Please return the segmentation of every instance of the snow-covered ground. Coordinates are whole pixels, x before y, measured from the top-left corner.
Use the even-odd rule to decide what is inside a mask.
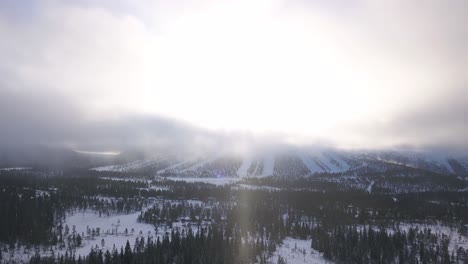
[[[153,161],[149,160],[140,160],[128,163],[119,165],[113,165],[97,167],[92,169],[92,170],[99,171],[121,172],[125,172],[141,168],[149,165]]]
[[[264,171],[257,177],[273,176],[274,161],[276,156],[280,155],[297,156],[312,173],[318,173],[327,172],[334,173],[352,170],[365,166],[363,161],[368,160],[382,161],[386,163],[419,168],[424,168],[432,171],[455,174],[456,173],[468,172],[468,157],[454,157],[441,153],[401,151],[371,152],[348,152],[339,150],[323,149],[290,149],[273,152],[249,152],[240,157],[242,161],[241,166],[237,169],[237,174],[241,177],[245,176],[253,160],[262,160]],[[101,171],[127,172],[145,168],[149,168],[160,174],[167,172],[181,173],[194,171],[220,158],[226,158],[232,154],[226,153],[213,153],[195,157],[191,156],[172,158],[160,156],[147,159],[134,161],[126,164],[105,166],[95,168],[92,170]]]
[[[166,179],[174,181],[181,181],[190,183],[194,183],[198,182],[205,183],[213,184],[219,186],[231,184],[235,183],[241,180],[240,178],[229,178],[225,177],[221,178],[192,178],[174,177],[167,177]]]
[[[304,164],[310,171],[311,173],[332,172],[340,172],[350,170],[351,167],[338,153],[317,151],[311,153],[310,155],[303,151],[302,152],[298,152],[298,156]]]
[[[125,246],[127,239],[133,247],[136,237],[141,236],[146,237],[149,235],[156,236],[155,229],[153,225],[137,222],[137,218],[140,212],[126,215],[118,215],[106,217],[99,217],[99,215],[92,212],[82,212],[69,216],[65,223],[72,231],[74,226],[77,233],[83,236],[82,247],[76,249],[76,255],[88,255],[92,247],[93,247],[111,251],[114,245],[118,249]],[[93,238],[88,237],[87,230],[90,229],[95,229],[100,228],[100,235]],[[101,246],[102,239],[104,239],[104,247]]]
[[[264,166],[263,171],[261,175],[261,177],[273,176],[275,158],[274,155],[268,155],[264,160],[263,162]]]
[[[183,160],[171,165],[168,167],[164,169],[159,170],[157,173],[159,173],[159,174],[167,172],[175,169],[181,166],[183,166],[187,164],[191,164],[192,161],[190,160]]]
[[[133,249],[136,238],[142,238],[152,237],[155,242],[159,236],[160,240],[166,233],[170,233],[174,228],[180,231],[187,228],[188,223],[176,222],[172,223],[172,229],[164,225],[156,229],[152,224],[141,223],[136,220],[141,212],[108,216],[99,216],[99,214],[91,211],[82,211],[72,214],[68,214],[63,226],[64,230],[68,228],[68,236],[65,236],[64,240],[69,236],[71,237],[74,231],[75,236],[81,235],[82,239],[81,246],[73,249],[74,256],[85,256],[89,254],[92,248],[105,251],[107,250],[112,251],[113,247],[120,251],[120,248],[125,246],[128,240]],[[8,259],[18,261],[25,263],[34,255],[36,250],[42,256],[63,255],[67,252],[68,246],[61,249],[57,246],[49,247],[42,246],[35,249],[34,248],[27,250],[23,247],[16,249],[13,254],[9,253],[3,253],[4,260]],[[202,202],[197,200],[186,200],[187,203],[200,206]],[[198,227],[194,224],[192,228],[194,232],[198,232]],[[203,225],[210,225],[203,221]],[[177,203],[176,200],[170,203]]]
[[[100,177],[100,179],[115,181],[131,182],[140,183],[145,183],[148,187],[141,188],[137,188],[137,189],[151,191],[149,190],[160,191],[167,191],[171,189],[167,186],[158,181],[148,180],[149,179],[135,178],[131,178],[127,177],[127,178],[107,177]]]
[[[366,191],[369,193],[372,193],[372,188],[375,183],[375,181],[371,181],[367,188],[366,187]]]
[[[445,235],[450,241],[448,246],[449,252],[456,250],[461,246],[465,249],[468,249],[468,236],[464,236],[459,233],[457,228],[453,228],[440,224],[431,224],[409,223],[401,223],[397,226],[401,229],[400,230],[408,232],[410,228],[418,228],[420,231],[426,228],[430,229],[432,234]],[[388,229],[389,232],[395,232],[391,229]]]
[[[210,163],[214,161],[219,158],[220,158],[220,154],[216,154],[216,155],[210,157],[206,159],[202,159],[197,162],[189,167],[181,170],[181,172],[190,171],[192,171],[204,166],[205,165]]]
[[[315,152],[317,153],[313,153],[313,159],[318,163],[328,172],[341,172],[347,170],[350,166],[344,161],[335,154],[322,152]]]
[[[274,187],[262,185],[256,185],[242,184],[238,184],[236,187],[240,189],[257,190],[275,191],[279,191],[283,189],[275,187]]]
[[[289,264],[303,264],[301,263],[309,264],[332,263],[324,259],[322,255],[317,251],[311,248],[311,240],[305,240],[295,239],[290,237],[286,237],[283,241],[281,245],[279,245],[273,255],[269,260],[270,263],[277,263],[278,257],[280,256]]]
[[[140,182],[149,184],[151,181],[151,180],[139,178],[134,178],[128,177],[124,178],[112,177],[100,177],[100,179],[116,181],[133,182]]]
[[[316,162],[311,159],[305,152],[300,152],[299,151],[298,156],[307,168],[309,169],[311,173],[316,173],[323,172],[324,170],[318,166]]]
[[[137,218],[140,212],[124,215],[106,216],[100,217],[96,213],[88,211],[68,215],[63,227],[68,226],[70,236],[75,229],[77,235],[82,236],[82,242],[81,247],[76,248],[74,252],[77,258],[80,254],[82,257],[90,254],[91,248],[95,248],[112,251],[114,245],[118,250],[126,244],[127,240],[133,246],[137,237],[160,236],[164,235],[164,229],[156,233],[153,225],[137,222]],[[14,253],[4,253],[4,260],[8,259],[26,263],[37,251],[41,256],[62,255],[66,254],[66,248],[61,249],[56,246],[52,247],[46,247],[42,246],[37,248],[26,249],[23,247],[16,249]],[[100,229],[99,234],[92,237],[87,230],[95,230]]]
[[[7,171],[22,170],[29,170],[33,168],[30,167],[10,167],[6,168],[0,168],[0,171]]]
[[[253,161],[253,160],[252,156],[248,156],[242,160],[241,166],[239,168],[237,172],[237,175],[240,177],[245,177],[247,176],[247,172],[251,165],[252,165]]]

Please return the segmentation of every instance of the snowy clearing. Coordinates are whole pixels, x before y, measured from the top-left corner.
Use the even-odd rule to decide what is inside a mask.
[[[238,170],[237,173],[238,176],[242,178],[242,177],[246,177],[247,175],[248,170],[253,162],[253,158],[250,156],[248,157],[243,159],[241,165]]]
[[[107,217],[99,217],[99,215],[91,212],[80,212],[68,217],[65,223],[72,231],[74,226],[77,233],[83,236],[82,247],[76,249],[76,256],[81,255],[83,256],[89,254],[92,247],[97,247],[104,250],[109,250],[111,251],[114,245],[119,249],[125,246],[127,239],[133,247],[133,245],[137,236],[142,236],[155,235],[155,229],[153,225],[137,222],[137,218],[140,212],[126,215],[118,215]],[[100,228],[100,235],[93,238],[88,235],[88,229],[95,229]],[[104,239],[104,247],[101,246],[102,239]]]
[[[295,239],[290,237],[286,237],[283,241],[281,245],[279,245],[273,255],[269,260],[272,263],[277,263],[278,257],[280,256],[289,264],[300,264],[305,263],[310,264],[333,263],[324,259],[322,255],[317,251],[311,248],[311,240],[305,240]]]
[[[219,186],[231,184],[235,183],[241,180],[240,178],[191,178],[173,177],[167,177],[166,179],[173,181],[181,181],[189,183],[196,183],[198,182],[212,184]]]

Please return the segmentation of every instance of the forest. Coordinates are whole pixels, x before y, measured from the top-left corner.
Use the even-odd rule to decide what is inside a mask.
[[[331,182],[305,181],[299,189],[297,183],[287,182],[280,178],[246,179],[242,184],[252,186],[270,186],[275,189],[242,188],[228,184],[219,186],[200,182],[194,183],[167,180],[163,177],[151,178],[144,174],[131,177],[125,173],[71,170],[58,173],[51,171],[0,171],[0,254],[0,263],[287,263],[287,259],[275,253],[286,238],[290,238],[309,241],[309,248],[300,252],[305,255],[316,251],[323,260],[338,263],[468,263],[467,251],[468,193],[435,190],[433,191],[394,193],[383,190],[369,193],[361,189],[341,188]],[[153,226],[145,232],[131,228],[106,230],[90,226],[80,232],[75,225],[70,227],[69,218],[92,213],[97,220],[134,214],[135,225]],[[115,246],[114,235],[127,242]],[[85,253],[79,250],[89,244],[89,251]],[[443,230],[451,230],[451,236]]]

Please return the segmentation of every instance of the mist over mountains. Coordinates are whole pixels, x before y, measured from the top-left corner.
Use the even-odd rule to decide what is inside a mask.
[[[308,177],[318,174],[328,173],[335,174],[348,174],[381,173],[398,169],[420,169],[426,171],[450,175],[468,175],[468,157],[459,152],[411,150],[346,150],[323,146],[303,146],[269,143],[268,145],[258,144],[247,145],[243,144],[233,145],[230,149],[228,145],[210,146],[205,145],[201,148],[183,148],[167,145],[153,150],[132,148],[121,152],[89,152],[66,148],[46,147],[37,145],[20,148],[2,148],[0,155],[0,168],[8,168],[21,167],[43,169],[65,169],[76,168],[131,173],[145,172],[154,175],[190,177],[266,177],[271,176],[292,179]]]

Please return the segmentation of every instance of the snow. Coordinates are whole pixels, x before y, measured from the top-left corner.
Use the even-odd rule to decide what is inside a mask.
[[[451,174],[454,174],[455,172],[451,165],[449,164],[448,159],[444,159],[443,162],[443,166],[445,166]]]
[[[463,163],[462,159],[456,159],[443,153],[439,153],[430,151],[426,152],[410,151],[402,151],[398,152],[392,151],[388,151],[390,152],[377,153],[376,159],[391,163],[416,168],[423,168],[438,172],[447,172],[452,174],[455,173],[454,169],[447,160],[452,159],[457,160],[460,164],[464,164]]]
[[[214,161],[220,157],[219,155],[216,155],[212,157],[207,159],[201,160],[201,161],[196,163],[188,168],[180,171],[182,171],[182,172],[194,170]]]
[[[98,214],[88,211],[68,215],[63,226],[65,232],[65,226],[69,226],[69,234],[71,235],[75,227],[76,234],[82,236],[82,246],[73,250],[76,256],[85,256],[89,254],[92,248],[97,248],[111,251],[114,245],[118,250],[126,245],[127,239],[132,247],[133,247],[136,238],[152,236],[156,239],[156,236],[162,237],[166,230],[161,228],[157,234],[153,225],[141,223],[137,223],[137,218],[140,212],[125,215],[105,216],[100,218]],[[27,263],[36,250],[42,256],[48,256],[60,254],[64,255],[68,248],[61,249],[57,247],[41,246],[27,250],[24,246],[16,248],[15,252],[4,253],[4,260],[8,259],[16,261],[20,263]],[[87,229],[94,229],[99,228],[100,232],[99,236],[92,237],[87,234]],[[125,234],[125,229],[128,229],[128,235]],[[104,246],[100,243],[104,238]]]
[[[30,167],[9,167],[5,168],[0,168],[0,171],[6,171],[21,170],[29,170],[33,168]]]
[[[80,255],[84,256],[89,254],[91,248],[98,248],[104,251],[113,249],[114,245],[118,250],[126,245],[127,239],[133,249],[136,237],[142,237],[146,238],[150,235],[156,241],[157,237],[162,238],[166,232],[171,232],[171,228],[160,226],[156,232],[154,225],[136,222],[140,212],[136,212],[131,214],[125,214],[99,217],[95,212],[85,211],[68,216],[65,223],[69,228],[71,233],[74,227],[77,233],[83,237],[82,246],[76,249],[76,256]],[[93,238],[87,234],[88,227],[90,230],[100,228],[100,235]],[[179,222],[173,222],[173,227],[180,230],[185,228],[183,223]],[[186,200],[187,203],[200,206],[203,202],[196,200]],[[198,228],[194,224],[193,229],[196,233]],[[104,239],[104,247],[100,242]]]
[[[186,164],[191,162],[191,160],[184,160],[179,162],[178,162],[164,169],[158,171],[158,173],[164,173],[164,172],[172,170],[180,166],[182,166]]]
[[[253,158],[250,156],[243,159],[242,163],[237,172],[237,175],[242,178],[243,177],[247,176],[247,172],[251,165],[253,161]]]
[[[114,244],[118,250],[126,245],[127,239],[133,247],[133,245],[137,236],[141,233],[142,236],[147,237],[148,234],[155,235],[155,229],[153,225],[143,223],[139,223],[136,221],[140,212],[126,215],[118,215],[107,217],[99,217],[99,215],[91,212],[81,212],[68,216],[65,223],[70,229],[70,233],[75,225],[76,232],[81,235],[84,234],[82,242],[83,246],[76,249],[76,256],[81,255],[83,256],[89,254],[92,247],[96,247],[96,244],[100,249],[112,251]],[[93,229],[100,228],[100,235],[95,237],[96,238],[87,237],[87,228]],[[101,246],[101,239],[104,239],[105,243],[104,249]],[[125,228],[128,231],[128,235],[125,235]],[[132,228],[135,232],[131,232]]]
[[[299,157],[305,165],[312,173],[329,172],[335,173],[349,170],[351,167],[339,154],[332,152],[317,151],[313,151],[310,155],[304,152],[299,152],[298,155]]]
[[[339,167],[338,167],[333,164],[337,171],[345,171],[350,169],[350,165],[344,160],[343,160],[341,156],[335,153],[329,152],[328,151],[327,155],[331,161],[331,159],[332,159],[339,163]]]
[[[322,153],[315,153],[316,158],[325,166],[328,172],[340,172],[346,170],[343,168],[341,168],[332,163],[332,159],[335,159],[339,164],[343,166],[340,162],[341,159],[339,159],[335,157],[329,153],[328,154]],[[346,166],[346,168],[349,167],[345,162]]]
[[[197,183],[197,182],[213,184],[219,186],[231,184],[235,183],[241,180],[239,179],[241,178],[228,178],[224,177],[220,178],[194,178],[170,177],[165,178],[172,181],[181,181],[189,183]]]
[[[138,178],[132,178],[128,177],[124,178],[110,177],[101,177],[99,178],[104,180],[119,181],[129,182],[140,183],[145,183],[149,184],[151,181],[146,179]]]
[[[457,160],[460,162],[460,163],[465,169],[466,170],[468,171],[468,159],[466,158],[462,159]]]
[[[301,160],[304,164],[311,172],[312,173],[319,173],[325,171],[320,167],[319,167],[315,161],[314,161],[303,152],[299,152],[298,155]]]
[[[118,165],[113,165],[97,167],[92,169],[92,170],[99,171],[120,172],[124,172],[135,169],[141,168],[150,164],[152,162],[149,160],[139,160],[134,162]]]
[[[283,189],[275,187],[274,187],[262,185],[255,185],[243,184],[239,184],[236,186],[240,189],[255,190],[272,191],[279,191]]]
[[[462,235],[458,232],[457,228],[453,228],[440,224],[431,224],[409,223],[399,223],[398,226],[400,230],[408,232],[410,228],[416,229],[416,226],[419,230],[423,230],[426,228],[431,229],[431,233],[441,235],[441,234],[446,235],[449,240],[449,244],[448,246],[449,252],[451,252],[458,249],[458,247],[462,247],[468,250],[468,237]],[[389,229],[388,232],[392,232],[395,230]]]
[[[375,181],[371,181],[371,182],[366,189],[366,190],[368,193],[372,193],[372,188],[375,183]]]
[[[332,263],[324,259],[322,255],[317,251],[311,248],[311,240],[303,240],[295,239],[290,237],[286,237],[283,241],[282,244],[277,247],[277,249],[269,259],[270,263],[277,263],[278,257],[279,256],[283,257],[287,264],[300,264],[305,263],[309,264]]]
[[[263,173],[262,171],[261,177],[265,177],[274,175],[273,174],[274,166],[274,155],[270,154],[263,160],[264,164]]]

